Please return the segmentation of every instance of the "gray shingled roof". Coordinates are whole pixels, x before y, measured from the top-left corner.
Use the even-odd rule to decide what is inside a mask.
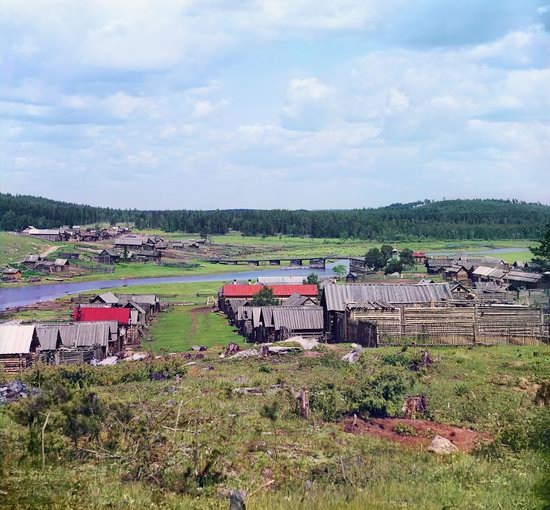
[[[380,301],[391,304],[420,303],[425,303],[447,301],[452,301],[453,297],[448,284],[363,284],[341,285],[329,284],[324,287],[323,301],[328,311],[344,311],[345,307],[347,303],[360,303]]]
[[[35,325],[26,325],[10,324],[8,325],[0,325],[0,355],[23,354],[29,354],[35,333]]]
[[[40,351],[49,350],[55,350],[62,344],[59,329],[59,327],[51,327],[40,325],[39,324],[36,328],[37,335],[40,343]]]
[[[278,307],[273,309],[273,324],[276,331],[284,327],[292,331],[313,330],[323,330],[323,311],[321,307]]]

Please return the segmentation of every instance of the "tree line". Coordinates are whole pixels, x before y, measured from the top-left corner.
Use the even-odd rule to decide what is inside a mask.
[[[231,230],[240,231],[243,235],[256,236],[288,235],[327,238],[352,238],[385,241],[436,239],[521,239],[538,237],[546,224],[550,223],[550,206],[513,200],[463,200],[425,201],[406,204],[393,204],[386,207],[343,210],[261,210],[243,209],[221,210],[147,210],[106,208],[62,202],[39,197],[23,195],[0,194],[0,230],[18,230],[32,225],[38,228],[52,228],[64,225],[92,225],[105,222],[110,223],[132,224],[141,229],[159,229],[169,232],[185,232],[215,234],[224,234]]]

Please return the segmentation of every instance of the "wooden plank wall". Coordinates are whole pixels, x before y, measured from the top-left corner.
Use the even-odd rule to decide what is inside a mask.
[[[543,311],[539,309],[503,305],[499,306],[429,307],[403,307],[399,309],[387,310],[349,309],[347,315],[345,339],[371,345],[372,329],[362,328],[355,322],[364,322],[376,325],[376,345],[401,345],[413,342],[419,345],[462,345],[485,344],[536,345],[542,342],[549,343],[549,333],[548,318],[544,316]]]

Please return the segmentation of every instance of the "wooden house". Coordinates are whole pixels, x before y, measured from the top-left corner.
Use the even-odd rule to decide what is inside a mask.
[[[156,294],[118,294],[117,297],[119,301],[117,306],[125,306],[131,302],[135,303],[141,307],[146,313],[147,319],[154,315],[160,312],[160,300]]]
[[[98,361],[105,357],[119,352],[124,344],[124,338],[119,333],[119,323],[116,321],[100,321],[78,322],[70,324],[61,324],[57,325],[61,336],[62,345],[58,353],[58,359],[60,364],[68,364],[89,363],[93,357]]]
[[[130,236],[125,237],[116,239],[114,245],[117,250],[121,251],[125,249],[133,251],[155,251],[155,241],[149,238],[138,237]]]
[[[544,274],[540,273],[530,272],[519,270],[512,270],[507,272],[503,278],[503,281],[507,284],[509,289],[513,290],[517,290],[522,288],[529,289],[534,289],[542,282]]]
[[[443,273],[446,279],[452,281],[465,283],[469,282],[469,277],[470,275],[468,270],[464,266],[460,264],[456,264],[449,267],[443,268]]]
[[[89,230],[91,231],[84,231],[79,233],[79,240],[85,242],[94,242],[98,241],[99,237],[99,233],[94,230]]]
[[[100,303],[112,305],[118,304],[119,300],[117,296],[111,292],[107,292],[95,296],[95,297],[90,300],[91,303]]]
[[[28,227],[23,233],[31,237],[48,241],[52,241],[57,242],[63,240],[59,229],[39,229],[32,227]]]
[[[4,324],[6,325],[0,325],[0,366],[6,372],[19,372],[26,368],[31,367],[35,359],[37,350],[40,345],[35,325]]]
[[[80,255],[79,253],[71,252],[61,252],[58,254],[61,259],[74,260],[78,260],[80,259]]]
[[[22,273],[20,269],[9,267],[7,267],[3,269],[2,273],[2,277],[4,281],[9,282],[13,282],[20,281],[22,278]]]
[[[43,260],[41,256],[39,255],[27,255],[22,262],[25,266],[33,266],[37,263]]]
[[[112,265],[120,262],[121,256],[118,252],[110,249],[103,249],[95,258],[96,261],[102,264]]]
[[[55,326],[54,327],[46,325],[37,325],[36,330],[40,345],[38,355],[41,362],[48,364],[58,365],[59,361],[58,353],[63,344],[62,343],[59,327]]]
[[[130,254],[130,261],[135,262],[151,262],[160,263],[162,255],[160,251],[154,250],[150,251],[146,250],[144,251],[132,251]]]
[[[57,258],[54,262],[55,271],[58,272],[62,272],[70,269],[70,264],[68,260],[63,258]]]

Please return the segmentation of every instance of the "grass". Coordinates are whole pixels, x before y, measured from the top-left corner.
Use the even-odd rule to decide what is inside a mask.
[[[375,242],[351,239],[328,239],[282,236],[260,237],[244,237],[237,233],[233,233],[222,236],[212,236],[211,241],[221,247],[221,252],[235,253],[235,247],[247,249],[255,254],[248,257],[275,258],[312,257],[326,255],[362,257],[370,248],[381,245]],[[121,279],[216,274],[266,269],[273,269],[268,266],[229,266],[213,264],[196,259],[190,260],[178,267],[169,265],[161,266],[151,263],[121,263],[116,265],[114,273],[94,272],[71,278],[71,282]],[[401,249],[406,247],[417,251],[438,252],[454,251],[458,253],[466,251],[477,252],[495,248],[525,248],[519,252],[503,252],[496,255],[508,262],[519,260],[524,262],[532,259],[527,247],[537,243],[529,240],[467,241],[442,241],[426,241],[390,243]],[[41,241],[5,233],[0,233],[1,247],[0,262],[20,260],[26,254],[44,250],[51,245],[57,246],[56,252],[51,254],[49,258],[54,259],[60,251],[74,251],[76,243],[53,243],[47,244]],[[151,235],[161,235],[167,239],[180,239],[197,238],[197,234],[173,233],[166,233],[159,231],[149,231]],[[97,249],[101,249],[111,244],[107,242],[89,243],[85,246]],[[81,257],[88,259],[90,255],[81,251]],[[247,255],[241,255],[233,258],[247,258]],[[26,285],[21,283],[9,286]],[[86,265],[82,262],[76,265]]]
[[[235,488],[246,491],[248,509],[386,509],[417,508],[428,509],[543,508],[534,488],[549,466],[540,450],[500,448],[497,455],[463,453],[447,458],[434,456],[421,449],[412,449],[375,437],[351,435],[337,422],[324,420],[314,408],[311,421],[297,418],[294,401],[287,392],[268,393],[273,384],[313,389],[322,382],[344,391],[380,369],[402,373],[403,368],[385,365],[384,357],[397,352],[396,348],[366,349],[361,362],[352,366],[338,361],[348,347],[334,346],[329,350],[321,349],[321,357],[308,359],[298,355],[258,360],[222,361],[217,357],[222,348],[214,347],[205,352],[205,359],[190,367],[182,380],[128,382],[91,388],[106,405],[129,404],[136,421],[150,414],[136,436],[129,435],[126,449],[132,448],[151,432],[150,459],[144,467],[176,466],[175,477],[130,481],[126,462],[108,456],[111,442],[128,427],[117,423],[114,435],[103,429],[100,446],[83,438],[81,447],[104,453],[96,455],[79,452],[65,456],[54,418],[46,432],[46,469],[41,470],[39,452],[33,462],[27,456],[28,429],[15,423],[6,408],[0,408],[0,421],[8,443],[6,469],[0,480],[4,508],[80,508],[227,509],[227,495]],[[472,427],[497,437],[508,426],[520,432],[533,414],[545,411],[534,403],[535,386],[550,374],[550,349],[546,347],[498,347],[469,349],[430,349],[437,363],[422,373],[409,373],[413,380],[410,392],[426,392],[431,420]],[[203,468],[213,452],[220,455],[212,468],[212,477],[201,480],[201,484],[181,485],[194,474],[196,466]],[[165,321],[174,323],[175,330],[186,328],[184,315],[177,311]],[[264,395],[237,394],[235,388],[258,387]],[[277,411],[270,420],[264,409],[278,401]],[[129,364],[101,369],[115,373],[127,370]],[[181,471],[177,471],[178,459],[184,463]],[[113,452],[124,456],[126,448]],[[162,426],[150,431],[160,419]]]
[[[214,346],[223,346],[231,342],[244,344],[244,340],[229,324],[226,318],[203,307],[175,306],[162,314],[149,330],[153,340],[151,346],[153,352],[181,352],[189,350],[194,345],[201,345],[210,348]]]
[[[0,232],[0,266],[20,261],[27,255],[32,254],[38,254],[43,252],[55,243],[50,243],[37,239],[26,236],[18,236],[9,232]]]

